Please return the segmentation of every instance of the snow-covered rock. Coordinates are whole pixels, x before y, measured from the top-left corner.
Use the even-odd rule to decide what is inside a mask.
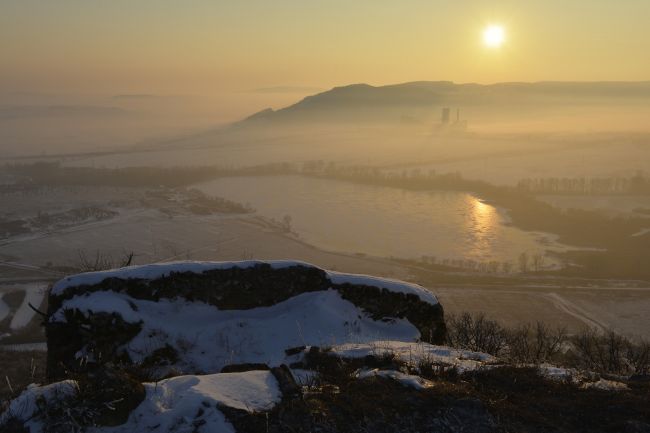
[[[220,263],[190,262],[132,267],[120,270],[83,274],[64,279],[55,285],[49,297],[48,344],[48,376],[53,379],[64,378],[63,367],[72,370],[92,363],[113,362],[141,365],[148,368],[152,377],[165,377],[172,371],[188,374],[218,373],[226,364],[261,363],[274,367],[285,362],[285,349],[298,346],[331,346],[349,343],[371,343],[382,340],[412,343],[421,340],[440,342],[444,337],[444,321],[442,308],[432,293],[417,285],[373,277],[329,272],[301,262],[270,262],[246,261]]]
[[[89,272],[67,277],[59,281],[52,287],[51,295],[60,296],[67,290],[75,287],[95,285],[112,278],[124,280],[155,280],[175,274],[190,272],[191,273],[200,274],[210,271],[234,269],[249,269],[261,266],[268,266],[274,270],[299,267],[321,270],[315,266],[305,262],[284,260],[270,260],[266,261],[252,260],[224,262],[202,262],[190,261],[143,265],[105,271]],[[437,305],[437,299],[433,293],[416,284],[372,276],[355,274],[348,274],[332,271],[323,271],[333,284],[348,284],[372,286],[386,289],[390,291],[417,295],[422,301]]]

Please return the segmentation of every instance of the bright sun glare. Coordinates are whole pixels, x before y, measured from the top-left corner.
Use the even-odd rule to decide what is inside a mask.
[[[485,30],[483,34],[483,40],[485,45],[490,48],[497,48],[501,46],[505,41],[505,31],[503,27],[499,25],[489,25]]]

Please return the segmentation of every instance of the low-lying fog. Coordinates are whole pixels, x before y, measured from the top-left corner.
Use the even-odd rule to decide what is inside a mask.
[[[242,91],[235,93],[225,93],[213,96],[181,95],[161,95],[142,93],[83,95],[23,93],[0,94],[0,157],[31,156],[98,152],[124,149],[145,142],[155,142],[216,128],[237,121],[270,104],[290,104],[305,94],[299,93],[275,93],[255,91]]]
[[[77,97],[15,94],[0,103],[0,284],[1,331],[20,341],[42,341],[42,333],[35,319],[23,326],[19,313],[26,291],[16,284],[46,284],[69,273],[119,265],[124,253],[133,252],[136,264],[179,260],[296,259],[335,269],[409,279],[436,290],[449,312],[481,311],[517,324],[535,317],[577,328],[594,324],[633,336],[648,336],[650,303],[646,281],[650,279],[650,177],[650,83],[549,83],[484,86],[443,83],[408,83],[394,86],[351,85],[309,96],[313,89],[264,89],[218,96],[122,94]]]

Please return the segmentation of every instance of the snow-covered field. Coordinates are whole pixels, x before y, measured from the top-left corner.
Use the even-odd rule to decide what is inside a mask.
[[[30,304],[36,308],[40,308],[45,296],[45,293],[49,284],[48,282],[40,282],[36,283],[0,284],[0,322],[8,317],[11,317],[7,331],[18,331],[30,324],[35,314],[34,310],[29,306]],[[24,297],[16,310],[12,311],[9,306],[3,299],[8,293],[24,293]]]
[[[39,308],[44,298],[47,287],[47,285],[41,284],[32,284],[21,287],[20,286],[16,289],[25,291],[25,298],[18,309],[15,313],[10,324],[10,328],[13,330],[17,330],[27,326],[34,316],[35,312],[30,308],[30,304],[36,308]]]
[[[435,275],[415,273],[408,267],[374,257],[327,252],[273,229],[254,216],[239,217],[180,215],[169,216],[155,209],[130,208],[118,218],[72,229],[54,231],[35,238],[10,239],[0,245],[0,262],[12,262],[11,267],[0,263],[0,284],[25,284],[27,280],[53,282],[57,274],[44,268],[48,262],[55,266],[78,266],[80,250],[92,256],[98,251],[115,259],[121,258],[126,250],[135,252],[135,263],[165,262],[175,260],[239,260],[243,258],[261,258],[296,259],[314,263],[324,268],[348,272],[370,274],[415,281],[437,290],[447,313],[481,312],[504,321],[509,326],[533,320],[564,324],[573,330],[581,329],[585,322],[566,310],[567,302],[578,306],[591,320],[596,319],[608,327],[629,336],[650,336],[650,290],[615,288],[616,282],[612,282],[612,290],[573,286],[571,281],[548,287],[532,287],[516,281],[500,287],[440,283]],[[69,189],[55,188],[45,195],[3,198],[16,213],[29,213],[41,199],[58,206],[74,206],[90,203],[101,204],[98,198],[103,197],[111,201],[132,203],[138,192],[101,188]],[[551,296],[553,292],[566,301],[560,304]],[[0,303],[0,316],[7,313],[6,305]]]

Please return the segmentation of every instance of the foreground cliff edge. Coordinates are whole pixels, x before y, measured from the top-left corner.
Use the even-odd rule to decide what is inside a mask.
[[[0,417],[2,431],[30,432],[89,431],[103,432],[364,431],[504,431],[516,426],[519,431],[536,431],[538,423],[548,431],[560,426],[569,431],[588,426],[591,431],[646,431],[650,417],[647,384],[622,383],[550,367],[510,366],[490,355],[445,347],[445,325],[442,306],[431,292],[417,285],[367,276],[343,274],[292,261],[247,261],[239,262],[189,262],[143,266],[71,276],[56,283],[50,292],[46,324],[48,348],[47,385],[30,387],[10,403]],[[579,418],[593,411],[595,415],[589,422]],[[535,400],[536,410],[528,407]]]

